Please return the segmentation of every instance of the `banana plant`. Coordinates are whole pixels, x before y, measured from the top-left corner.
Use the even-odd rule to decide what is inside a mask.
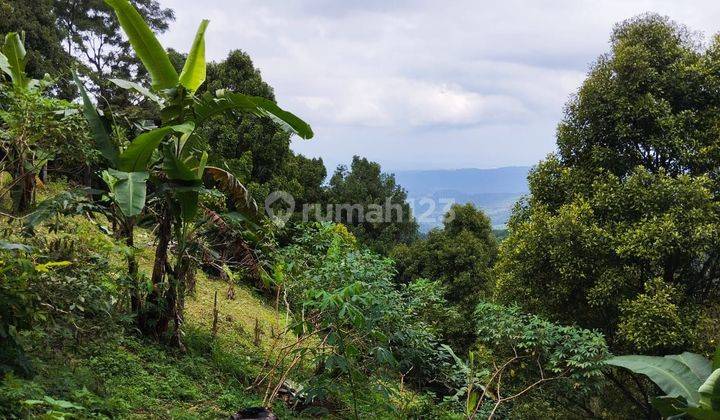
[[[663,417],[671,419],[692,418],[703,420],[720,420],[720,347],[718,347],[712,361],[698,354],[687,352],[677,355],[671,355],[662,357],[637,355],[618,356],[607,360],[606,364],[627,369],[635,373],[645,375],[659,387],[666,395],[654,398],[651,402]]]
[[[147,194],[147,181],[153,184],[155,194],[163,201],[158,212],[157,244],[152,279],[152,289],[147,302],[147,311],[140,318],[141,329],[159,334],[166,332],[171,319],[175,321],[175,336],[179,333],[182,317],[185,278],[191,269],[186,253],[198,211],[198,196],[208,181],[231,189],[231,195],[242,210],[252,213],[257,211],[257,206],[242,185],[227,171],[207,165],[208,153],[193,147],[198,137],[197,128],[219,114],[238,112],[270,118],[287,131],[306,139],[313,137],[310,125],[266,99],[223,90],[200,95],[196,92],[206,79],[205,32],[208,25],[207,19],[201,22],[181,72],[177,73],[170,61],[166,51],[136,9],[126,0],[104,0],[113,10],[135,53],[149,74],[151,81],[150,88],[131,81],[111,79],[119,87],[131,90],[158,104],[160,108],[160,122],[157,128],[142,133],[122,152],[111,142],[105,122],[82,89],[85,112],[98,148],[108,163],[108,169],[102,173],[115,202],[126,217],[135,217],[143,211]],[[169,264],[168,252],[173,240],[174,265]]]
[[[13,89],[20,90],[31,89],[39,85],[39,81],[34,79],[29,78],[25,72],[26,60],[26,51],[24,45],[24,34],[19,34],[15,32],[6,33],[4,44],[0,50],[0,70],[9,76],[11,80]]]
[[[42,89],[49,84],[49,79],[38,80],[30,78],[25,72],[26,52],[24,45],[24,34],[12,32],[6,35],[0,53],[0,82],[2,82],[2,73],[8,76],[9,82],[3,86],[10,103],[9,109],[0,113],[0,147],[3,156],[0,160],[0,172],[7,171],[12,177],[12,181],[7,185],[0,187],[0,197],[10,190],[13,198],[13,211],[18,214],[25,213],[34,201],[35,181],[36,176],[51,156],[37,146],[46,134],[41,131],[27,128],[31,123],[50,122],[44,118],[56,119],[52,112],[45,112],[50,105],[60,107],[60,101],[42,97]]]

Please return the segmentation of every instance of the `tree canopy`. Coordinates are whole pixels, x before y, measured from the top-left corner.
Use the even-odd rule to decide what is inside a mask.
[[[329,203],[349,207],[336,212],[333,217],[339,217],[359,240],[379,252],[387,254],[394,245],[400,243],[408,243],[416,238],[418,225],[412,215],[411,209],[407,201],[407,192],[396,181],[392,174],[383,173],[379,164],[355,155],[349,169],[343,165],[339,166],[329,181],[328,196]],[[376,220],[367,216],[371,204],[381,208],[382,217]],[[359,212],[350,207],[360,206],[364,209],[362,221]]]
[[[397,245],[390,254],[397,261],[398,278],[401,283],[409,283],[415,280],[424,278],[439,281],[445,289],[445,297],[463,316],[464,320],[472,319],[472,314],[479,299],[488,295],[491,285],[491,271],[497,255],[497,245],[489,219],[482,211],[477,209],[471,204],[460,205],[455,203],[446,215],[443,229],[433,229],[428,233],[426,238],[418,240],[408,245]],[[475,335],[473,327],[462,322],[455,325],[447,325],[445,332],[446,336],[466,346],[470,344]]]
[[[718,298],[716,285],[720,277],[717,251],[720,239],[720,212],[716,177],[720,91],[717,87],[719,39],[703,50],[687,29],[657,15],[645,15],[619,24],[612,34],[611,52],[600,57],[574,99],[570,101],[557,131],[558,153],[541,162],[529,175],[530,197],[518,206],[509,224],[510,234],[501,246],[497,272],[496,295],[501,301],[518,303],[526,309],[557,319],[603,330],[613,350],[640,347],[649,352],[673,351],[691,343],[707,347],[709,343],[695,343],[685,327],[707,315],[696,306]]]

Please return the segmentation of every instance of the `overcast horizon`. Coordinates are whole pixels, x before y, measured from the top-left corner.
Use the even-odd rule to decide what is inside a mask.
[[[601,6],[589,1],[502,2],[483,5],[479,2],[385,1],[375,0],[354,4],[324,0],[281,2],[160,0],[162,5],[175,10],[176,20],[161,38],[165,45],[186,52],[202,17],[211,20],[206,36],[208,60],[222,61],[232,49],[247,51],[267,83],[274,87],[278,103],[311,123],[316,137],[309,141],[294,139],[292,149],[307,156],[323,158],[330,174],[337,164],[348,164],[354,154],[380,162],[386,171],[430,169],[489,168],[533,165],[555,149],[555,128],[562,116],[563,106],[580,85],[594,59],[609,50],[609,38],[614,24],[645,12],[657,12],[704,34],[704,41],[719,30],[720,2],[624,1],[604,2]]]

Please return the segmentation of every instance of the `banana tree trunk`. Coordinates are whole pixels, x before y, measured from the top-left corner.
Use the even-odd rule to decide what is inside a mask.
[[[140,286],[138,283],[138,264],[137,259],[133,251],[134,249],[134,220],[127,220],[119,222],[119,235],[121,239],[124,239],[125,243],[132,251],[127,256],[127,265],[128,275],[132,284],[132,289],[130,292],[131,312],[138,315],[141,308],[141,301]]]
[[[15,193],[14,194],[15,205],[14,206],[16,214],[24,214],[29,210],[33,202],[35,186],[35,173],[26,170],[26,161],[21,158],[17,164]]]
[[[168,250],[171,239],[172,231],[172,216],[169,206],[166,202],[159,214],[159,224],[157,230],[157,243],[154,264],[151,279],[152,289],[147,298],[146,303],[138,315],[138,328],[146,335],[150,335],[160,337],[166,332],[169,321],[166,315],[168,309],[166,299],[167,293],[163,290],[168,267]]]

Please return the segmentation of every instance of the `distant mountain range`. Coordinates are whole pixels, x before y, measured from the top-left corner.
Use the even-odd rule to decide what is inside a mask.
[[[399,171],[395,173],[396,180],[408,193],[408,200],[413,208],[413,213],[418,219],[421,231],[425,232],[441,224],[447,201],[463,204],[469,202],[484,210],[491,220],[494,228],[503,228],[507,222],[514,204],[520,197],[528,192],[527,177],[530,167],[504,167],[495,169],[422,170]]]

